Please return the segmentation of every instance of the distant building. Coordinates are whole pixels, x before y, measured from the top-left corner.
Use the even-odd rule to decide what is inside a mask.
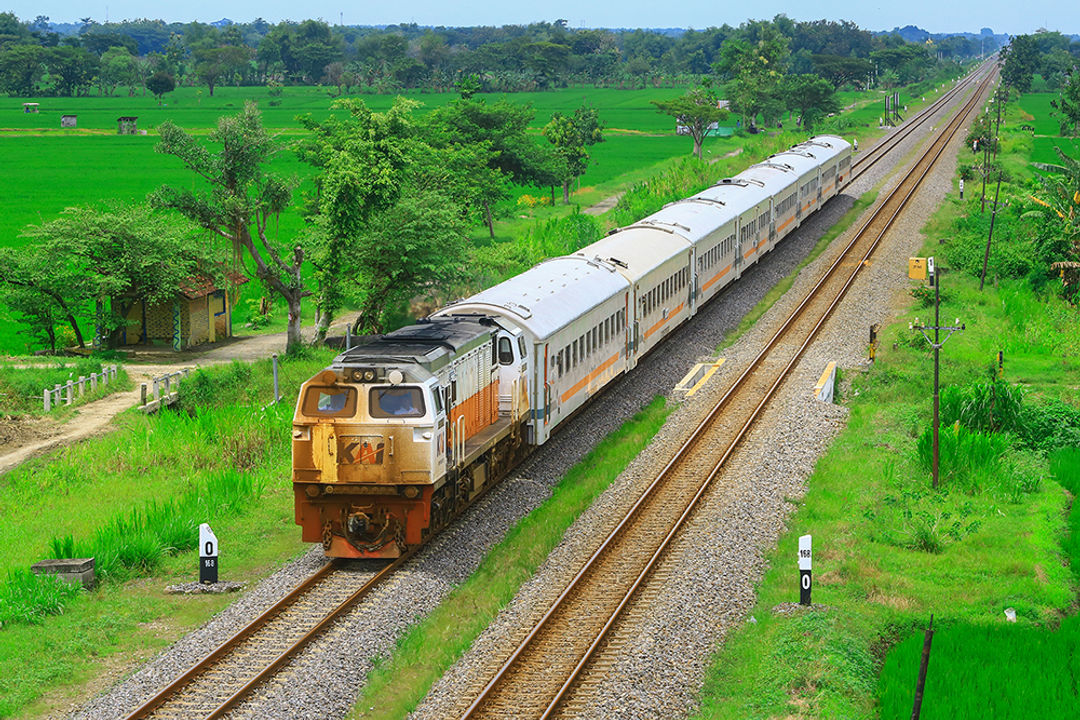
[[[33,102],[27,102],[23,103],[24,113],[39,113],[39,103]]]
[[[133,135],[138,134],[137,123],[137,116],[123,116],[118,118],[118,134],[125,135]]]
[[[76,128],[77,124],[77,115],[62,115],[61,120],[61,128]]]

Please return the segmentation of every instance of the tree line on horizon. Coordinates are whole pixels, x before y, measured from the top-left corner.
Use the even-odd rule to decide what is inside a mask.
[[[724,46],[730,41],[752,41],[764,33],[783,35],[789,52],[786,62],[792,74],[817,74],[838,89],[875,83],[889,87],[919,80],[936,61],[958,61],[996,50],[977,38],[957,34],[934,42],[907,42],[899,33],[875,34],[847,21],[794,21],[781,14],[775,18],[676,33],[651,30],[570,29],[565,20],[520,25],[436,28],[405,24],[377,27],[333,26],[321,20],[233,23],[220,27],[199,22],[169,23],[159,20],[135,20],[102,24],[85,17],[74,33],[60,34],[44,15],[27,22],[6,11],[0,14],[0,91],[19,96],[109,94],[124,86],[133,94],[155,76],[170,78],[177,85],[206,85],[211,95],[217,85],[323,85],[337,89],[338,94],[360,92],[391,93],[406,89],[451,90],[462,78],[475,77],[481,92],[534,91],[585,83],[608,87],[635,88],[684,85],[711,74],[724,59]]]

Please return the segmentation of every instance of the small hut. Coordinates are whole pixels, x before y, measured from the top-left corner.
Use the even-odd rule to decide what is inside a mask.
[[[77,128],[77,115],[61,115],[61,128]]]
[[[33,102],[27,102],[23,103],[24,113],[29,114],[33,113],[34,114],[39,113],[39,103]]]
[[[120,307],[119,302],[129,309],[126,315],[127,323],[121,342],[126,345],[169,343],[176,352],[205,343],[213,343],[232,336],[232,313],[238,299],[239,286],[249,281],[247,277],[231,271],[223,271],[228,287],[219,287],[209,275],[198,272],[181,285],[180,292],[172,302],[150,303],[138,298],[116,298],[113,307]]]
[[[134,135],[138,134],[137,123],[137,116],[123,116],[118,118],[118,134],[123,135]]]

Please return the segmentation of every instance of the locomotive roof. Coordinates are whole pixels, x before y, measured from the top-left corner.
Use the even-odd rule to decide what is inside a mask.
[[[494,326],[484,318],[464,316],[460,317],[434,317],[399,329],[387,334],[361,338],[357,345],[339,355],[334,361],[335,365],[359,364],[375,362],[412,362],[427,366],[433,370],[438,369],[453,356],[489,341]]]
[[[627,289],[628,283],[611,265],[588,258],[565,256],[547,260],[532,268],[495,286],[440,310],[440,316],[468,313],[480,313],[504,317],[516,326],[528,331],[537,339],[541,341],[614,295]]]

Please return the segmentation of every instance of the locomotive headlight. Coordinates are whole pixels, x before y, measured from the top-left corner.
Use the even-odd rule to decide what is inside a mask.
[[[366,370],[364,373],[364,380],[368,382],[374,382],[376,375],[374,370]]]
[[[362,381],[363,377],[363,371],[356,369],[351,372],[351,378],[354,382],[358,382]]]

